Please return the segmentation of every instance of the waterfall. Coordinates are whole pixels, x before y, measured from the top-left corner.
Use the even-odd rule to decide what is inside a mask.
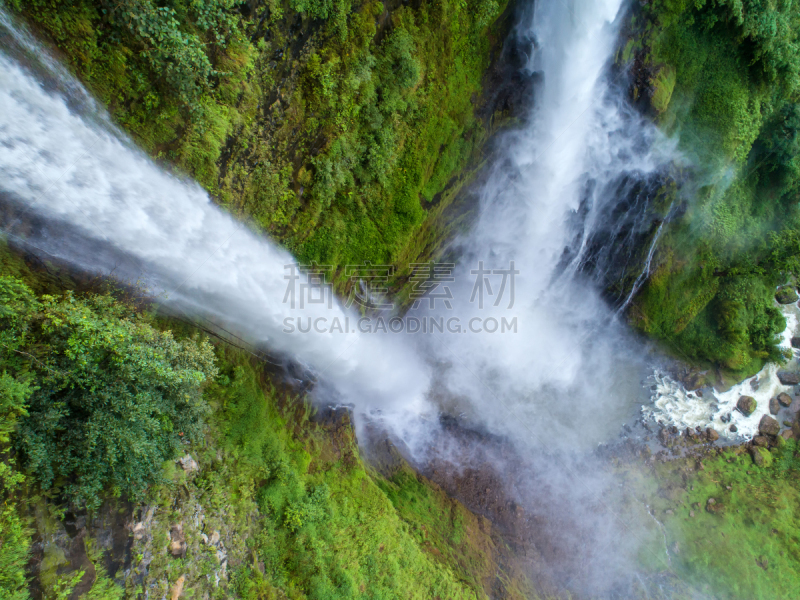
[[[472,231],[457,243],[466,250],[454,277],[454,313],[463,324],[473,319],[517,322],[517,332],[471,335],[447,333],[430,337],[429,352],[445,365],[440,384],[460,399],[469,418],[496,432],[540,445],[597,445],[630,416],[630,408],[643,400],[639,383],[645,373],[641,350],[600,296],[598,282],[585,274],[592,239],[602,228],[615,228],[609,217],[632,181],[644,181],[660,172],[673,156],[673,149],[655,128],[630,108],[615,75],[609,67],[623,13],[621,0],[557,0],[537,2],[520,17],[515,34],[519,40],[534,40],[526,70],[540,74],[539,85],[526,126],[507,134],[500,144],[504,150],[480,192],[480,214]],[[482,308],[472,294],[480,264],[484,270],[508,270],[512,261],[517,271],[513,307],[508,296],[496,304],[503,281],[498,273],[491,282],[495,294]]]
[[[82,269],[144,283],[166,306],[206,317],[309,366],[360,414],[378,418],[412,449],[421,448],[438,409],[444,408],[470,424],[503,436],[520,449],[551,453],[531,458],[530,470],[518,475],[520,496],[553,545],[565,550],[559,565],[573,586],[600,593],[634,571],[635,544],[612,516],[596,508],[612,483],[580,451],[592,449],[637,415],[646,394],[640,383],[647,373],[642,350],[601,296],[597,255],[599,231],[621,231],[611,216],[632,181],[648,180],[674,158],[671,146],[628,105],[610,64],[623,14],[622,0],[540,0],[522,10],[514,35],[530,42],[526,72],[539,74],[535,100],[522,128],[502,134],[500,155],[479,188],[479,215],[473,228],[456,241],[464,253],[435,291],[409,316],[458,321],[460,327],[411,336],[362,332],[350,326],[340,333],[286,333],[284,319],[297,316],[355,322],[358,316],[329,296],[300,310],[285,301],[291,255],[218,208],[197,184],[169,173],[147,158],[96,106],[80,85],[53,61],[35,59],[42,51],[0,11],[0,142],[0,196],[16,207],[16,220],[3,226],[4,232]],[[28,216],[42,220],[35,228],[15,226]],[[580,568],[580,582],[567,572]],[[614,232],[606,246],[620,242]],[[490,329],[508,323],[508,331]]]
[[[381,334],[364,334],[352,325],[347,332],[295,334],[284,333],[284,318],[298,316],[355,323],[358,315],[341,307],[336,301],[293,307],[287,299],[287,269],[294,257],[218,208],[198,184],[166,172],[141,152],[100,110],[81,86],[5,14],[0,11],[0,29],[5,47],[0,47],[0,195],[19,207],[17,219],[3,225],[4,234],[15,235],[15,225],[28,214],[45,219],[47,226],[27,242],[88,272],[107,274],[144,285],[168,307],[203,315],[247,336],[250,341],[287,354],[309,366],[361,412],[379,408],[383,414],[401,413],[398,423],[409,423],[408,416],[426,412],[425,392],[428,387],[428,368],[408,344]]]

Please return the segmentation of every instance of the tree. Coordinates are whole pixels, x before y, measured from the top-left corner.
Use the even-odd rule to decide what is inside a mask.
[[[162,462],[175,456],[184,441],[198,438],[206,408],[200,385],[208,378],[217,375],[212,349],[208,341],[176,340],[170,331],[158,331],[130,306],[107,295],[76,296],[70,292],[61,297],[45,296],[37,299],[21,281],[11,278],[0,279],[0,367],[30,392],[26,414],[21,414],[13,439],[22,459],[21,466],[45,488],[58,484],[75,502],[97,507],[107,489],[137,498],[160,476]]]

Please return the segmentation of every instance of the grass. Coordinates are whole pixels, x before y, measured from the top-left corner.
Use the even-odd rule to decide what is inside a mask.
[[[773,452],[774,460],[758,468],[743,447],[728,449],[702,461],[703,469],[698,469],[695,459],[680,459],[658,464],[654,473],[645,475],[632,486],[649,499],[655,517],[664,524],[674,573],[697,590],[721,599],[747,598],[755,600],[792,597],[800,574],[800,474],[795,468],[782,468],[781,463],[795,454],[797,448],[792,444]],[[707,509],[709,497],[715,500],[711,510]]]
[[[199,473],[187,474],[172,459],[164,463],[162,481],[149,489],[145,501],[123,520],[144,523],[143,534],[133,542],[131,572],[112,581],[102,570],[103,549],[86,538],[86,553],[92,568],[72,570],[58,544],[47,545],[40,584],[54,596],[85,584],[94,571],[95,580],[87,598],[138,597],[146,588],[150,594],[167,597],[180,579],[184,597],[321,599],[326,598],[487,598],[502,588],[506,598],[525,598],[528,584],[515,568],[509,574],[498,566],[498,540],[491,525],[405,466],[389,481],[363,462],[348,417],[334,423],[318,422],[307,400],[277,387],[260,362],[247,352],[220,343],[215,349],[219,374],[203,391],[211,408],[202,442],[184,448],[199,462]],[[19,600],[28,597],[23,586],[28,550],[26,531],[29,522],[47,539],[57,540],[66,506],[56,490],[42,490],[28,483],[7,500],[0,518],[0,536],[4,541],[0,559],[7,568],[8,585],[20,588]],[[77,284],[53,279],[54,267],[30,266],[5,246],[0,256],[1,273],[21,276],[34,288],[57,292]],[[182,522],[186,543],[186,555],[175,557],[167,553],[171,526]],[[154,315],[147,318],[158,328],[172,328],[176,338],[195,335],[191,326]],[[103,511],[129,510],[108,490]],[[216,530],[223,544],[216,548],[202,542],[203,534],[211,538]],[[223,549],[225,569],[217,551]]]
[[[488,578],[493,571],[492,540],[476,524],[479,519],[413,475],[388,482],[369,470],[361,460],[349,425],[326,427],[309,421],[310,407],[281,395],[258,375],[258,367],[242,353],[228,348],[219,348],[221,376],[207,394],[215,409],[206,449],[197,452],[201,473],[189,482],[176,479],[174,486],[165,486],[156,493],[162,506],[170,506],[178,488],[188,490],[188,498],[178,512],[189,515],[195,506],[203,506],[206,533],[213,529],[223,532],[231,576],[230,590],[244,598],[276,597],[279,589],[286,597],[309,598],[433,598],[482,598],[487,596],[478,574]],[[177,572],[189,571],[185,586],[217,595],[226,593],[210,589],[203,575],[217,564],[202,566],[205,547],[198,544],[199,531],[187,528],[190,551],[181,566],[171,559],[150,567],[147,582],[174,581]],[[404,501],[413,497],[424,503],[424,510],[405,510]],[[432,528],[432,514],[452,514],[452,519]],[[472,570],[477,562],[483,570]]]

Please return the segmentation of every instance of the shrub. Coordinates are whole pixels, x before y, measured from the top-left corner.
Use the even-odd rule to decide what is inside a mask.
[[[159,475],[162,462],[173,457],[185,440],[194,440],[200,435],[201,419],[206,410],[199,386],[216,372],[211,347],[206,341],[175,340],[170,332],[157,331],[127,305],[107,295],[92,295],[81,298],[69,293],[60,298],[45,295],[37,301],[21,281],[0,277],[0,322],[6,336],[16,337],[16,344],[3,343],[0,359],[7,370],[32,379],[36,386],[26,388],[18,382],[12,385],[4,378],[4,389],[13,389],[17,398],[29,392],[27,414],[22,414],[14,440],[23,458],[23,465],[46,489],[57,482],[75,502],[98,507],[104,490],[110,486],[114,492],[138,498]]]

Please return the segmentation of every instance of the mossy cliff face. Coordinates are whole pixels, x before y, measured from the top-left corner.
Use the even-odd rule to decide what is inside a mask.
[[[464,506],[398,458],[393,473],[380,474],[363,461],[346,409],[313,409],[303,387],[294,387],[249,352],[220,342],[211,347],[193,326],[136,309],[120,294],[101,293],[104,282],[89,282],[90,293],[67,292],[80,286],[56,266],[26,261],[0,244],[0,504],[0,595],[4,598],[84,598],[105,599],[152,597],[281,599],[382,598],[533,598],[521,564],[493,525]],[[155,376],[158,381],[185,360],[162,343],[166,337],[185,348],[197,347],[208,359],[190,383],[195,411],[175,414],[153,406],[153,400],[169,396],[164,389],[143,391],[143,372],[164,346],[171,355]],[[58,349],[65,339],[79,353],[86,328],[95,332],[92,356]],[[88,387],[75,365],[88,356],[88,371],[107,380]],[[65,423],[79,408],[68,400],[73,392],[87,401],[79,404],[87,418]],[[81,499],[74,486],[94,479],[92,498]],[[47,377],[74,376],[73,386],[59,386]],[[57,477],[49,477],[41,465],[56,462]],[[106,427],[120,418],[126,424],[122,433]],[[118,334],[134,323],[138,329],[133,338]],[[81,433],[89,431],[93,444],[80,446]],[[155,446],[164,456],[154,457],[141,452]],[[115,344],[114,359],[107,358],[107,344]],[[139,394],[134,402],[125,396],[127,390]],[[41,411],[44,400],[52,410]]]
[[[253,222],[291,250],[301,262],[333,265],[341,283],[346,264],[393,264],[413,261],[415,250],[409,243],[426,219],[425,208],[472,156],[485,137],[484,125],[474,115],[483,75],[490,62],[490,49],[503,41],[492,28],[505,3],[494,0],[445,0],[441,2],[365,2],[346,0],[285,1],[179,0],[157,3],[145,0],[127,2],[36,0],[11,4],[62,51],[64,57],[121,124],[145,150],[197,179],[224,208]]]
[[[774,302],[775,287],[796,278],[800,253],[800,216],[798,212],[798,109],[797,100],[800,54],[797,34],[800,11],[794,4],[773,5],[753,0],[738,2],[661,0],[633,7],[616,61],[632,71],[631,98],[647,111],[667,135],[680,137],[679,149],[692,164],[692,168],[676,168],[673,177],[676,183],[661,218],[669,218],[669,224],[659,241],[649,279],[633,302],[629,314],[631,322],[642,331],[666,343],[678,356],[693,362],[708,362],[741,376],[758,370],[766,359],[780,359],[774,336],[786,326]]]

